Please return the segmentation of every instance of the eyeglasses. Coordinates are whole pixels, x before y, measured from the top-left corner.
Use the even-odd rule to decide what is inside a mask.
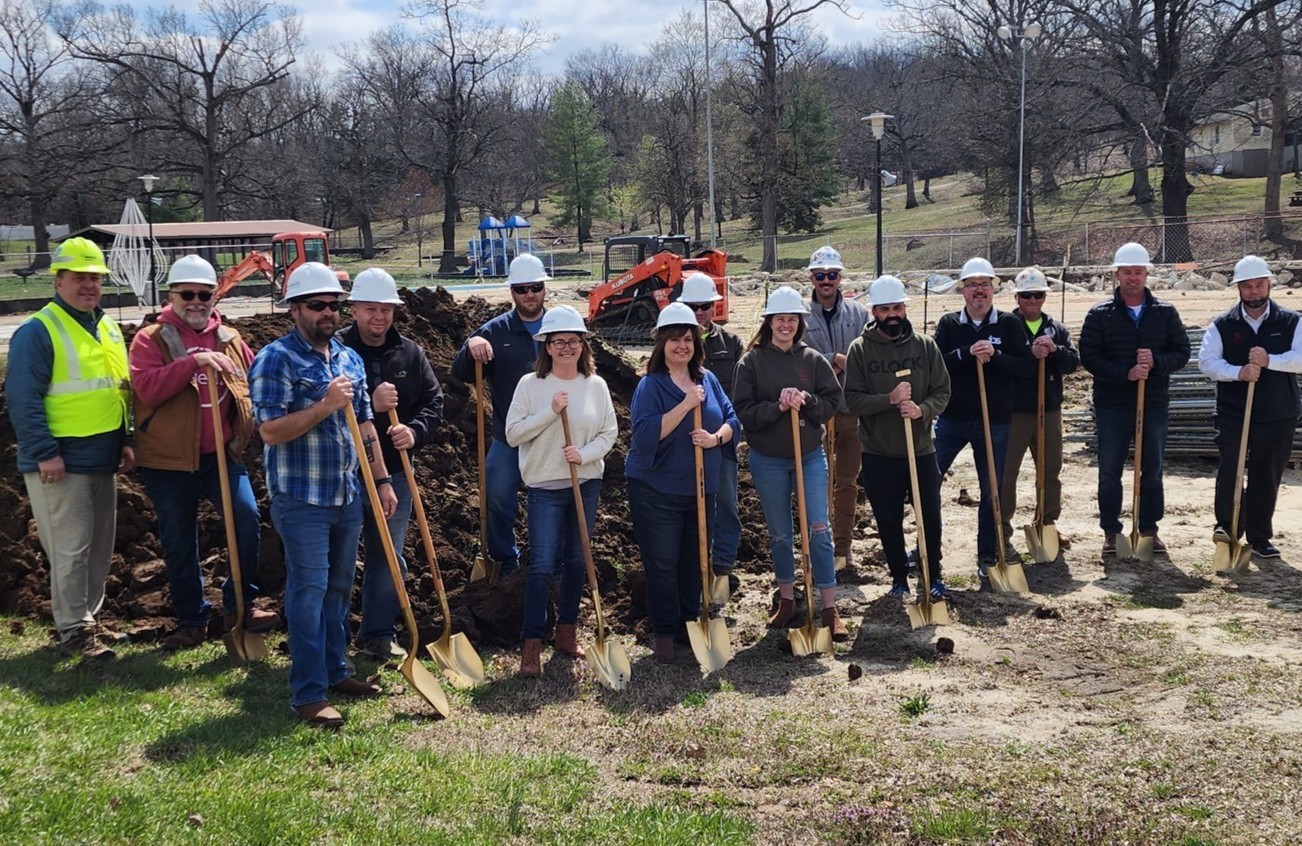
[[[834,271],[820,272],[813,272],[813,276],[814,280],[819,282],[827,280],[828,281],[837,281],[840,277],[840,272],[833,270]]]
[[[538,293],[544,290],[545,282],[536,282],[528,284],[511,286],[511,292],[515,294]]]
[[[716,305],[712,302],[707,302],[705,303],[688,303],[692,310],[697,312],[712,311]]]
[[[1022,292],[1017,294],[1018,298],[1020,299],[1041,300],[1046,298],[1046,292]]]
[[[170,291],[186,302],[194,301],[196,298],[201,302],[207,302],[211,301],[214,295],[212,291],[202,291],[198,292],[190,290]]]
[[[343,307],[343,302],[338,300],[333,301],[319,300],[301,301],[301,304],[311,311],[319,313],[328,309],[333,312],[339,312]]]
[[[967,282],[962,286],[966,289],[993,289],[994,286],[992,282]]]
[[[577,339],[554,339],[547,341],[551,346],[558,349],[575,349],[581,347],[585,341]]]

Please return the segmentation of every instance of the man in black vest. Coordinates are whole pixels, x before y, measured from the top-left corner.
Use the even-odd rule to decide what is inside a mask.
[[[1232,531],[1235,540],[1245,533],[1255,556],[1265,559],[1280,558],[1280,552],[1271,542],[1273,531],[1272,520],[1282,476],[1290,456],[1300,411],[1297,373],[1302,372],[1302,333],[1298,333],[1299,313],[1276,305],[1270,298],[1272,276],[1264,260],[1249,254],[1236,263],[1233,280],[1238,289],[1239,303],[1213,320],[1205,332],[1199,358],[1200,371],[1217,382],[1215,422],[1219,460],[1215,496],[1216,537],[1227,539]],[[1250,420],[1249,447],[1246,462],[1247,483],[1237,527],[1232,526],[1234,491],[1247,392],[1249,382],[1257,383]]]

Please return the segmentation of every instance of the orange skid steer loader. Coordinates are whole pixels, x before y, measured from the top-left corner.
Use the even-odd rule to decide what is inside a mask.
[[[711,277],[722,299],[715,303],[714,322],[722,325],[728,321],[729,299],[726,277],[727,254],[719,250],[707,249],[690,258],[688,239],[685,235],[654,236],[619,236],[606,239],[603,275],[607,281],[593,288],[588,295],[588,324],[595,331],[616,343],[634,343],[648,340],[661,310],[679,297],[684,279],[692,273],[701,272]]]

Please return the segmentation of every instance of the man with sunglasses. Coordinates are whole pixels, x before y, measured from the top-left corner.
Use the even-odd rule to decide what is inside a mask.
[[[258,352],[250,371],[251,399],[264,448],[264,462],[273,522],[283,541],[286,568],[285,609],[289,630],[291,706],[299,718],[312,727],[339,728],[345,719],[329,702],[327,694],[368,697],[381,694],[380,686],[351,676],[344,656],[348,640],[348,615],[366,494],[363,490],[358,460],[368,460],[386,520],[396,511],[397,500],[378,440],[367,391],[365,367],[360,357],[337,337],[345,293],[333,271],[319,262],[306,262],[290,272],[284,296],[294,328]],[[344,408],[351,403],[367,453],[359,457]]]
[[[949,403],[937,420],[935,436],[938,469],[942,479],[961,450],[970,445],[980,488],[980,501],[978,510],[977,565],[978,577],[985,581],[989,568],[997,562],[999,553],[993,509],[993,492],[998,488],[1008,446],[1011,423],[1014,382],[1032,377],[1035,368],[1024,327],[1013,314],[999,311],[992,305],[998,278],[990,261],[976,256],[963,264],[960,274],[964,307],[939,319],[935,337],[951,377],[952,393]],[[986,453],[986,439],[976,363],[982,363],[996,477],[991,480]]]
[[[476,361],[480,362],[489,388],[492,407],[492,439],[486,455],[487,557],[498,563],[500,576],[507,576],[519,569],[519,550],[516,543],[514,527],[519,508],[518,495],[523,485],[519,462],[519,450],[507,443],[505,435],[506,419],[517,384],[525,374],[533,371],[539,344],[533,338],[540,331],[545,311],[546,282],[550,279],[540,259],[530,254],[522,254],[511,262],[507,280],[513,305],[511,310],[488,321],[470,336],[454,358],[451,369],[455,377],[473,386]]]
[[[807,268],[813,290],[804,342],[827,358],[842,385],[845,380],[846,355],[852,342],[859,338],[869,320],[869,312],[861,303],[844,298],[841,289],[845,269],[838,251],[829,245],[813,252]],[[833,481],[832,526],[836,570],[844,569],[850,561],[862,457],[859,439],[857,414],[838,412],[834,418],[834,467],[829,468]]]
[[[416,450],[427,442],[443,416],[443,392],[424,351],[416,341],[400,335],[394,325],[395,310],[402,305],[394,278],[382,268],[369,268],[355,278],[349,300],[354,322],[341,334],[342,341],[360,356],[366,368],[366,380],[386,465],[390,469],[397,507],[387,524],[402,572],[408,571],[402,552],[412,511],[412,497],[398,450]],[[405,659],[406,651],[395,642],[395,621],[400,608],[375,519],[368,504],[364,503],[363,543],[364,547],[360,622],[356,635],[357,649],[380,660]],[[396,409],[399,423],[390,426],[388,410]]]
[[[254,355],[237,331],[223,323],[212,299],[218,282],[213,266],[199,255],[186,255],[170,266],[168,301],[154,322],[139,331],[131,344],[130,356],[136,435],[136,461],[154,507],[177,628],[162,641],[168,651],[194,647],[206,640],[212,609],[205,597],[198,550],[197,513],[201,498],[221,507],[220,472],[217,462],[217,436],[225,447],[237,544],[246,600],[245,628],[253,633],[269,631],[280,623],[278,614],[252,606],[251,600],[259,595],[258,563],[260,540],[259,510],[241,455],[254,429],[247,377]],[[208,379],[211,371],[218,374],[219,406],[223,422],[220,434],[213,427]],[[228,578],[222,589],[224,624],[229,630],[236,622],[234,588]]]
[[[1028,267],[1019,273],[1015,281],[1018,306],[1013,313],[1023,327],[1030,342],[1030,351],[1038,369],[1038,360],[1045,360],[1044,477],[1045,481],[1043,523],[1053,526],[1061,513],[1061,474],[1063,454],[1062,425],[1063,377],[1079,368],[1080,359],[1066,327],[1043,312],[1049,287],[1045,274],[1037,267]],[[1007,455],[1005,460],[1000,497],[1005,543],[1010,546],[1013,535],[1012,518],[1017,506],[1017,483],[1025,453],[1031,448],[1033,458],[1038,455],[1038,378],[1015,380],[1013,384],[1013,407]],[[1062,548],[1070,548],[1069,540],[1060,534]]]

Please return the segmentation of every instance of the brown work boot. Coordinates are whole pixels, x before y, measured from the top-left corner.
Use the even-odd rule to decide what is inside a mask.
[[[795,616],[795,608],[794,599],[780,598],[779,604],[777,608],[767,621],[767,627],[776,629],[786,628]]]
[[[555,650],[577,659],[585,659],[585,653],[576,640],[576,624],[556,624],[553,645]]]
[[[521,665],[519,675],[524,677],[535,678],[541,676],[541,639],[533,638],[523,640]]]
[[[832,639],[835,643],[841,643],[849,640],[849,633],[839,615],[838,610],[834,607],[822,609],[822,626],[830,630]]]
[[[663,636],[657,636],[654,641],[653,651],[656,662],[667,664],[675,662],[676,652],[675,641],[673,637]]]
[[[74,657],[79,657],[84,661],[104,661],[116,658],[116,652],[110,647],[98,640],[94,628],[84,628],[61,641],[59,649],[62,654]]]
[[[244,628],[248,632],[258,634],[267,632],[278,627],[281,621],[280,614],[251,606],[246,608]],[[223,614],[223,620],[226,632],[234,629],[236,621],[236,615],[234,611]]]
[[[334,708],[325,700],[292,707],[292,710],[301,721],[310,727],[325,729],[338,729],[344,725],[345,719],[341,713]]]
[[[1143,533],[1143,537],[1147,537],[1152,539],[1152,548],[1155,553],[1167,553],[1167,548],[1163,541],[1161,540],[1156,531]]]
[[[1107,532],[1105,538],[1101,551],[1103,555],[1115,555],[1117,551],[1117,533]]]
[[[207,637],[207,627],[201,626],[199,627],[180,627],[165,638],[162,644],[164,651],[176,651],[195,647],[203,643]]]

